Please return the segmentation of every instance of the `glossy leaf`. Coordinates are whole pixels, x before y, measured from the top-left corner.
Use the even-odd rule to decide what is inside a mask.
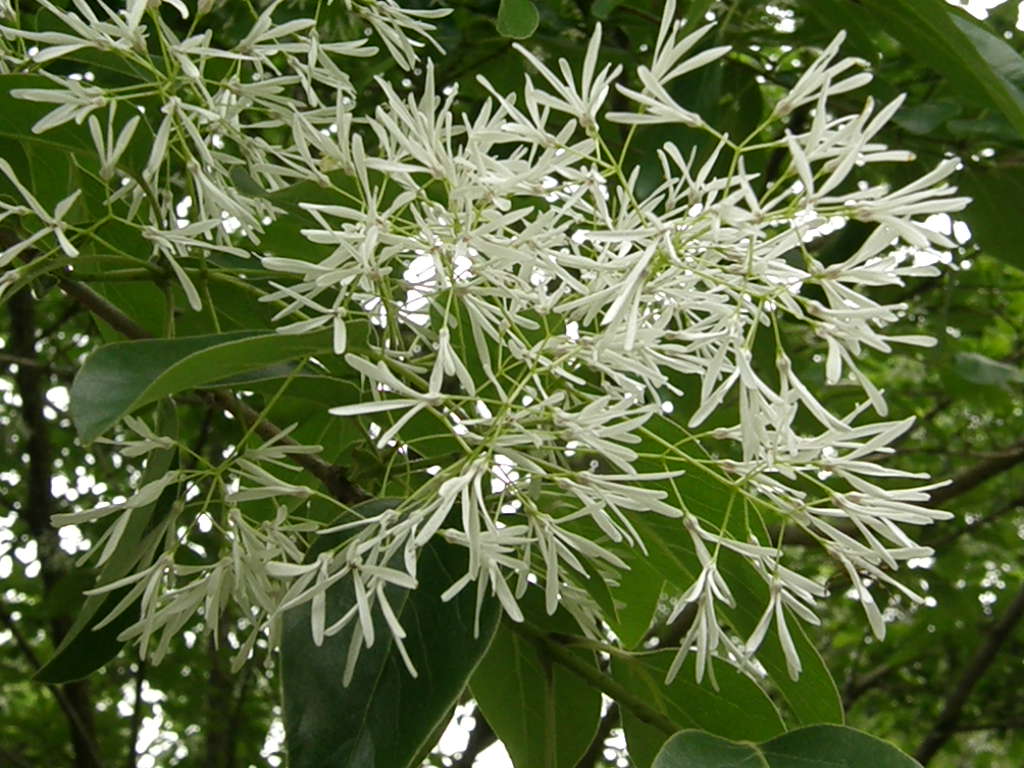
[[[843,726],[819,725],[793,731],[783,735],[762,746],[771,768],[784,768],[804,764],[812,764],[817,768],[916,768],[918,763],[889,743],[858,730]]]
[[[479,634],[475,634],[475,590],[465,590],[447,604],[440,601],[440,594],[465,571],[467,557],[462,549],[436,539],[425,547],[419,561],[417,590],[389,589],[389,602],[407,633],[406,650],[419,675],[411,677],[382,619],[377,616],[377,639],[372,648],[363,648],[349,687],[341,684],[352,630],[348,627],[316,647],[311,637],[309,604],[291,609],[284,615],[281,652],[286,740],[291,768],[406,768],[419,765],[439,724],[446,718],[492,638],[497,625],[499,610],[496,600],[484,600],[479,619]],[[331,623],[356,604],[351,582],[343,579],[327,591],[327,619]]]
[[[653,762],[653,768],[769,768],[769,764],[758,748],[754,745],[736,743],[701,731],[687,730],[672,736],[665,744]]]
[[[788,712],[797,724],[842,723],[844,718],[841,701],[834,682],[820,655],[796,621],[791,619],[788,625],[803,666],[799,679],[793,680],[789,673],[777,631],[772,627],[758,652],[758,657],[787,706]],[[667,584],[666,591],[678,596],[690,587],[699,574],[699,564],[681,520],[650,514],[637,516],[634,523],[646,542],[648,555],[643,564],[621,574],[621,582],[630,595],[651,587],[651,578],[663,578]],[[770,509],[754,506],[722,476],[692,463],[686,474],[666,482],[669,503],[678,503],[712,529],[732,525],[734,535],[744,538],[746,532],[734,528],[743,520],[772,514]],[[736,599],[736,607],[719,606],[720,613],[743,638],[753,631],[769,598],[767,584],[742,557],[723,550],[719,554],[720,568]],[[681,454],[687,450],[687,432],[670,418],[649,421],[651,445],[673,444]],[[657,471],[666,467],[653,465],[642,467],[643,471]]]
[[[681,729],[694,728],[725,738],[734,739],[766,740],[784,733],[785,727],[775,705],[755,682],[724,661],[714,659],[714,677],[697,684],[695,674],[695,655],[689,655],[671,684],[665,685],[665,679],[675,655],[675,650],[664,650],[629,658],[613,658],[611,675],[628,690],[668,717]],[[666,737],[661,731],[643,722],[624,709],[623,720],[631,760],[638,767],[649,767]]]
[[[73,421],[81,439],[88,443],[101,435],[125,415],[142,406],[178,392],[214,383],[231,376],[259,369],[276,362],[314,354],[332,348],[330,333],[289,336],[259,331],[241,331],[203,336],[121,342],[101,347],[87,359],[74,380],[70,395]]]
[[[532,641],[509,627],[506,619],[472,678],[471,689],[483,714],[507,749],[514,765],[533,768],[574,768],[591,743],[601,715],[601,693],[576,674],[549,660]],[[552,616],[546,615],[540,590],[530,589],[522,602],[524,613],[531,625],[543,631],[579,636],[581,630],[570,615],[560,609]],[[590,663],[596,663],[592,652],[580,650],[576,654]]]
[[[639,550],[620,548],[616,553],[631,567],[618,575],[618,583],[612,593],[617,603],[616,614],[605,616],[622,645],[628,649],[638,648],[644,639],[657,613],[665,579],[660,569],[664,557],[647,557]]]
[[[814,726],[787,733],[771,741],[759,745],[725,740],[704,732],[692,730],[683,731],[670,738],[654,762],[654,768],[795,768],[799,766],[818,768],[914,768],[919,764],[890,744],[854,729],[842,726]]]
[[[1024,134],[1024,94],[1005,75],[1005,49],[992,43],[992,36],[979,33],[965,34],[964,23],[944,0],[862,0],[863,13],[874,15],[876,21],[903,44],[908,55],[920,59],[923,64],[940,72],[963,97],[971,100],[982,99],[1004,115],[1020,134]]]
[[[789,672],[777,628],[772,626],[757,653],[757,657],[787,706],[788,711],[795,723],[802,725],[825,723],[842,724],[846,719],[837,686],[821,655],[806,633],[800,621],[787,611],[787,624],[802,667],[798,679],[793,679]],[[741,636],[746,637],[752,632],[769,597],[767,585],[739,555],[726,552],[721,554],[723,572],[732,589],[737,604],[735,608],[724,608],[723,612]]]

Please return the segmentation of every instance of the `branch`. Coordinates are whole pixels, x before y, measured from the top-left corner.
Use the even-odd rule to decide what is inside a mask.
[[[497,740],[496,734],[477,706],[473,714],[475,725],[469,736],[466,747],[459,756],[452,764],[450,768],[472,768],[478,755]]]
[[[128,338],[135,339],[153,338],[150,334],[119,309],[91,289],[66,278],[60,278],[60,285],[67,294]],[[368,495],[348,479],[345,468],[330,464],[317,456],[308,454],[293,454],[289,457],[318,479],[335,499],[349,506],[369,499]],[[266,440],[277,437],[282,430],[267,420],[259,413],[239,400],[231,393],[225,390],[213,390],[203,394],[207,399],[229,412],[247,428],[255,426],[256,432]],[[295,440],[285,438],[279,442],[284,445],[296,445]]]
[[[21,402],[21,419],[24,426],[24,449],[28,456],[24,489],[24,503],[18,511],[37,544],[43,595],[48,597],[62,577],[58,537],[50,522],[55,509],[52,493],[53,447],[50,440],[51,426],[45,416],[47,375],[40,367],[22,364],[18,366],[14,379]],[[95,768],[100,765],[92,716],[93,711],[87,681],[76,681],[57,688],[52,688],[65,715],[73,748],[74,764],[80,768]],[[35,300],[27,287],[10,295],[8,306],[10,317],[10,352],[23,359],[36,359],[37,326]],[[68,615],[52,615],[49,620],[51,638],[56,646],[65,634],[70,622]],[[13,623],[5,613],[5,623],[13,627]],[[39,668],[33,653],[29,658]]]
[[[981,462],[955,477],[951,483],[941,488],[932,491],[930,500],[933,505],[938,506],[953,498],[968,492],[989,479],[1008,470],[1024,461],[1024,442],[1021,442],[999,455]]]
[[[145,659],[139,658],[136,662],[136,668],[134,678],[134,696],[133,707],[129,725],[129,735],[127,747],[126,768],[136,768],[138,759],[137,748],[137,743],[143,717],[142,708],[143,701],[141,697],[145,678],[146,664]]]
[[[1017,730],[1024,729],[1024,719],[1017,719],[1003,722],[979,723],[969,723],[956,726],[955,730],[958,732],[964,732],[988,730]]]
[[[1011,603],[1002,619],[991,628],[987,637],[975,654],[946,698],[941,715],[918,749],[915,757],[922,765],[926,765],[930,760],[955,733],[965,704],[973,689],[983,676],[995,658],[998,652],[1024,614],[1024,584]]]
[[[61,367],[56,367],[38,359],[21,357],[17,355],[0,352],[0,364],[7,365],[11,365],[26,366],[38,369],[42,371],[65,377],[69,377],[74,373],[69,369]]]
[[[1020,507],[1024,507],[1024,494],[1009,502],[988,514],[980,517],[954,531],[940,537],[935,537],[931,539],[926,538],[922,543],[936,550],[941,550],[961,537],[987,525],[992,524],[1007,514]]]
[[[124,336],[134,339],[151,338],[150,334],[133,320],[102,296],[91,289],[65,277],[59,277],[58,281],[61,288],[67,295],[99,317]]]
[[[593,666],[581,660],[567,648],[555,641],[548,635],[524,623],[518,623],[509,621],[508,627],[536,644],[542,652],[615,700],[623,707],[631,711],[637,718],[658,729],[668,736],[674,735],[679,729],[670,718],[652,707],[640,697],[632,693],[619,683]]]
[[[349,480],[345,469],[337,465],[332,465],[313,454],[289,454],[294,461],[317,478],[335,499],[349,506],[368,500],[369,496]],[[248,428],[255,424],[255,431],[266,440],[270,440],[280,435],[281,429],[266,419],[257,411],[239,400],[226,390],[215,390],[207,394],[211,400],[229,412]],[[286,437],[278,442],[284,445],[296,445],[295,441]]]
[[[896,667],[905,665],[914,661],[920,657],[884,663],[859,677],[852,679],[845,685],[842,693],[843,705],[844,710],[848,712],[856,701],[865,693],[886,678]]]

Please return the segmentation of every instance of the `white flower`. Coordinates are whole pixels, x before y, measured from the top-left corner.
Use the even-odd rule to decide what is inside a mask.
[[[605,65],[598,73],[597,68],[602,28],[598,22],[587,47],[578,84],[567,61],[561,58],[558,63],[561,78],[556,75],[525,47],[518,44],[513,45],[538,71],[555,92],[551,94],[534,88],[528,77],[526,83],[526,99],[530,102],[564,112],[576,118],[585,131],[592,130],[595,125],[598,113],[614,82],[622,70],[621,65]]]
[[[123,635],[157,658],[198,610],[216,634],[218,617],[232,599],[251,625],[234,658],[241,664],[283,611],[309,603],[314,641],[351,629],[345,677],[386,630],[414,675],[392,590],[415,589],[419,554],[437,536],[468,550],[468,563],[443,598],[474,588],[477,610],[492,596],[512,620],[523,620],[519,601],[534,582],[544,590],[546,608],[597,619],[596,606],[573,581],[628,568],[627,548],[648,552],[638,519],[653,513],[682,520],[677,531],[695,561],[673,609],[695,611],[671,673],[693,652],[699,680],[718,655],[748,666],[770,630],[778,635],[791,676],[801,671],[789,620],[813,622],[823,587],[786,566],[780,549],[746,538],[667,491],[684,472],[695,472],[747,511],[764,507],[813,536],[848,575],[876,633],[885,627],[867,583],[892,583],[891,569],[925,552],[904,530],[944,517],[927,506],[928,480],[880,462],[911,421],[886,417],[886,396],[866,373],[862,356],[932,341],[897,328],[907,307],[876,301],[869,289],[937,273],[908,256],[908,248],[951,247],[922,220],[967,204],[946,181],[958,165],[951,159],[900,189],[858,183],[861,165],[910,159],[877,139],[903,99],[838,115],[831,99],[869,81],[861,60],[840,57],[840,34],[772,108],[774,139],[723,136],[669,92],[672,81],[727,54],[720,45],[690,55],[711,27],[684,33],[673,0],[666,3],[652,52],[636,69],[635,89],[618,85],[622,67],[602,62],[600,24],[587,44],[580,70],[517,46],[536,73],[519,101],[481,80],[489,97],[473,112],[421,56],[444,9],[405,9],[392,0],[345,0],[344,7],[373,32],[400,68],[424,75],[415,93],[378,77],[379,105],[371,115],[359,106],[348,66],[335,59],[376,54],[364,40],[325,40],[315,18],[273,20],[281,0],[269,4],[236,44],[224,48],[211,31],[181,39],[161,20],[159,0],[130,0],[120,10],[76,0],[71,11],[40,0],[62,27],[42,32],[4,27],[7,60],[41,70],[54,86],[14,91],[21,98],[53,106],[33,130],[86,124],[102,179],[113,182],[145,119],[155,132],[142,173],[107,192],[111,216],[149,241],[195,311],[206,308],[193,276],[226,278],[272,307],[273,323],[285,335],[330,328],[336,357],[308,361],[320,370],[347,367],[363,398],[328,409],[336,417],[367,416],[371,442],[388,456],[387,486],[407,481],[405,499],[366,517],[294,479],[292,462],[307,465],[319,448],[248,435],[219,461],[150,478],[125,502],[55,517],[57,525],[109,519],[94,548],[100,562],[111,562],[134,511],[183,486],[162,531],[136,556],[135,570],[96,588],[99,595],[123,586],[143,612]],[[78,192],[48,210],[0,159],[21,200],[0,204],[0,217],[33,229],[0,255],[2,268],[52,235],[64,257],[104,241],[94,230],[67,225]],[[655,168],[624,168],[604,130],[608,121],[634,125],[639,142],[649,122],[702,130],[714,140],[705,157],[669,141],[655,148]],[[718,561],[723,551],[748,561],[768,589],[749,637],[732,637],[719,615],[739,594]],[[50,63],[89,48],[155,77],[137,89],[46,74]],[[809,246],[825,230],[851,221],[876,225],[857,252],[825,266]],[[193,529],[173,522],[187,513],[196,525],[219,525],[225,553],[202,565],[184,565],[173,550],[192,545]],[[178,442],[129,417],[130,437],[117,443],[125,457],[176,449]],[[843,413],[797,372],[816,368],[813,379],[858,393]],[[328,617],[325,593],[335,585],[352,590],[352,610]],[[767,180],[752,171],[755,150],[780,153],[779,175]],[[343,542],[307,559],[309,534],[346,532]],[[635,104],[632,112],[605,112],[612,86]],[[809,125],[791,129],[783,118],[806,105]],[[235,268],[241,261],[276,273],[272,282]],[[325,525],[314,504],[333,504],[340,518]],[[437,424],[433,442],[417,434],[426,414]],[[300,243],[281,242],[278,225],[300,230]],[[0,286],[14,285],[19,274],[9,269]],[[248,519],[256,505],[274,518]],[[211,504],[228,511],[213,522]],[[181,0],[165,0],[185,16]]]

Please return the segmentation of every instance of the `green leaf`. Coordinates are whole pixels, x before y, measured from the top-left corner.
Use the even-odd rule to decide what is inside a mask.
[[[532,0],[501,0],[496,22],[497,31],[504,37],[519,39],[529,38],[539,26],[539,14]]]
[[[958,116],[962,111],[962,105],[956,102],[939,100],[901,107],[893,119],[896,124],[905,130],[916,135],[926,136],[932,133],[949,120]]]
[[[954,356],[954,371],[962,378],[971,383],[987,386],[1001,387],[1006,388],[1010,385],[1024,382],[1024,371],[1019,367],[1000,362],[980,354],[960,352]]]
[[[992,31],[988,25],[972,17],[968,17],[955,12],[952,17],[954,23],[965,36],[970,39],[974,46],[984,57],[993,72],[1018,87],[1024,87],[1024,58],[1004,39]]]
[[[1020,134],[1024,136],[1024,95],[1008,77],[1005,45],[995,45],[992,35],[966,22],[942,0],[863,0],[860,4],[865,14],[873,15],[879,25],[903,44],[908,55],[919,59],[922,64],[943,74],[960,96],[971,100],[981,99],[1004,115]]]
[[[812,765],[816,768],[920,768],[918,763],[892,745],[866,733],[844,726],[818,725],[789,732],[762,746],[771,768],[790,768],[801,765]]]
[[[419,676],[411,677],[382,618],[375,616],[376,642],[370,649],[363,648],[349,687],[341,685],[352,629],[346,628],[317,647],[311,637],[309,604],[297,607],[284,615],[281,653],[286,739],[291,768],[406,768],[419,765],[439,724],[448,714],[494,635],[500,611],[496,600],[486,600],[480,609],[479,634],[475,634],[475,589],[466,589],[448,603],[440,602],[440,594],[466,570],[466,551],[435,538],[421,552],[417,577],[420,585],[414,590],[389,589],[387,598],[408,635],[404,644]],[[356,604],[351,581],[343,579],[327,591],[327,622],[335,621]]]
[[[680,728],[696,728],[724,738],[735,739],[766,740],[777,736],[786,730],[775,706],[758,684],[723,660],[713,659],[714,678],[697,683],[695,679],[696,658],[692,653],[684,662],[677,676],[669,686],[664,682],[675,654],[674,650],[664,650],[628,658],[613,658],[611,675],[626,688],[667,716]],[[624,710],[623,719],[631,761],[638,766],[649,766],[666,737],[660,730],[649,725]]]
[[[845,719],[842,701],[836,684],[820,653],[808,637],[800,622],[787,611],[787,625],[802,666],[798,679],[794,680],[789,674],[784,653],[777,629],[774,623],[757,652],[757,659],[764,667],[797,724],[804,725],[824,723],[841,724]],[[723,607],[723,613],[741,636],[746,637],[752,632],[769,597],[767,586],[746,560],[734,553],[720,552],[721,569],[734,593],[736,608]]]
[[[947,122],[945,127],[955,138],[997,140],[1003,142],[1012,143],[1016,141],[1020,134],[1014,126],[1001,114],[993,113],[986,117],[976,117],[969,119],[952,119]]]
[[[88,444],[136,408],[181,391],[214,383],[231,376],[259,369],[274,363],[329,350],[332,344],[330,332],[294,336],[256,331],[240,331],[214,335],[121,342],[101,347],[86,360],[73,382],[70,395],[72,418],[81,439]]]
[[[621,547],[615,551],[629,566],[629,570],[618,574],[619,583],[614,592],[618,605],[614,615],[605,615],[606,619],[624,647],[630,649],[637,648],[644,639],[657,613],[665,579],[659,568],[662,557],[647,557],[637,549]]]
[[[471,682],[471,689],[483,714],[507,749],[514,765],[532,768],[574,768],[593,738],[601,716],[601,695],[599,690],[589,685],[573,672],[549,660],[530,639],[509,628],[503,621],[489,650],[475,672]],[[546,615],[540,589],[529,589],[520,604],[530,624],[545,632],[572,635],[581,635],[580,628],[568,613],[561,609],[551,616]],[[574,652],[589,663],[595,663],[593,652],[581,650]]]
[[[732,742],[701,731],[690,730],[680,732],[669,739],[658,754],[653,764],[653,768],[769,768],[769,764],[756,746]]]
[[[919,764],[890,744],[867,734],[845,726],[819,725],[792,731],[761,745],[728,741],[704,732],[692,730],[683,731],[671,737],[655,760],[653,768],[919,768]]]

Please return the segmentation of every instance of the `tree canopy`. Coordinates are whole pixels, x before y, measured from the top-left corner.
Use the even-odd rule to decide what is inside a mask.
[[[942,0],[578,0],[233,2],[40,0],[0,4],[0,302],[4,303],[0,427],[7,449],[0,475],[0,763],[13,765],[460,767],[499,742],[516,768],[750,766],[1005,766],[1022,762],[1021,510],[1024,220],[1013,210],[1023,189],[1024,73],[1015,2],[998,5],[982,20]]]

